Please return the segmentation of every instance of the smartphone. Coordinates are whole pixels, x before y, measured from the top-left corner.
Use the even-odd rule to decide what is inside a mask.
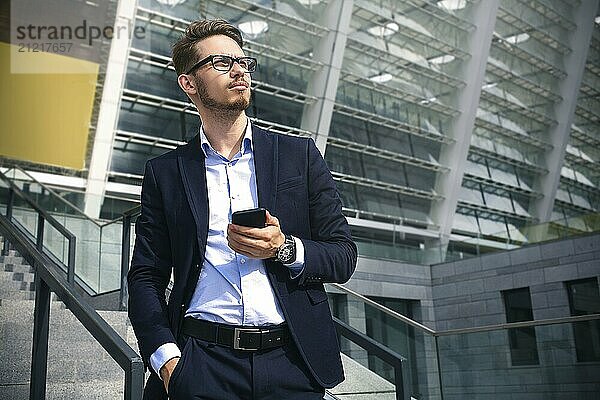
[[[255,208],[252,209],[237,211],[232,214],[232,224],[239,225],[249,227],[264,228],[266,224],[266,208]]]

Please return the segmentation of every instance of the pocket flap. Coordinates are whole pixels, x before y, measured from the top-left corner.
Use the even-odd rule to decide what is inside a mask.
[[[324,288],[320,287],[322,288],[310,288],[306,289],[306,292],[312,304],[315,305],[319,303],[321,303],[327,300],[328,298]]]

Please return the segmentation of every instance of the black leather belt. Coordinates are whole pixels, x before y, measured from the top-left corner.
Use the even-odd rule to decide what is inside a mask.
[[[290,337],[288,328],[286,324],[268,327],[258,327],[235,326],[216,323],[197,319],[190,317],[186,317],[183,322],[182,333],[199,339],[225,346],[238,350],[254,351],[273,348],[281,346],[287,343]]]

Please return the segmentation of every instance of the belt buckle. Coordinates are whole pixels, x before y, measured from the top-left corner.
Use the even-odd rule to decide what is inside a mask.
[[[233,348],[237,350],[251,351],[255,351],[259,350],[259,347],[253,348],[244,347],[240,346],[240,334],[243,332],[262,333],[261,329],[245,328],[234,328],[234,335]]]

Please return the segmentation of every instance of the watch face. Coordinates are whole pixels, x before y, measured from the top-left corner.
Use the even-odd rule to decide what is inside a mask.
[[[293,246],[291,245],[284,245],[279,251],[277,256],[279,260],[283,263],[287,263],[291,260],[293,253]]]

